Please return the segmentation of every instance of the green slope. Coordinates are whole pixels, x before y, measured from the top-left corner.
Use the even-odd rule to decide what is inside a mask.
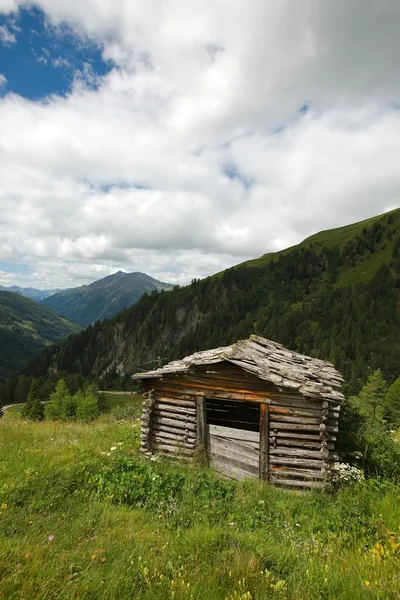
[[[145,292],[150,292],[154,290],[171,289],[172,285],[161,282],[143,273],[124,273],[120,271],[88,285],[63,291],[44,299],[41,304],[51,308],[75,322],[87,325],[113,316],[125,307],[129,307],[136,303]]]
[[[356,392],[371,369],[381,368],[390,382],[400,374],[400,209],[389,214],[344,228],[323,232],[312,237],[297,246],[227,270],[220,274],[170,292],[146,295],[133,307],[124,311],[109,321],[98,323],[37,359],[30,367],[32,373],[44,373],[52,364],[63,370],[90,377],[99,376],[114,369],[130,374],[160,357],[167,359],[182,357],[197,350],[228,344],[253,332],[278,341],[294,350],[333,361],[346,378],[349,390]]]
[[[0,379],[21,368],[46,345],[58,341],[80,330],[79,326],[69,321],[52,310],[42,306],[34,301],[15,293],[0,291]]]

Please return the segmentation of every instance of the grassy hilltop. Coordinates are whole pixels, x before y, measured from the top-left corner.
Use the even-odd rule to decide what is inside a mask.
[[[236,483],[219,478],[210,470],[141,460],[138,454],[139,425],[136,420],[116,423],[107,415],[90,425],[52,422],[32,423],[20,421],[15,412],[8,411],[0,423],[0,599],[48,599],[159,600],[308,600],[321,598],[335,600],[394,599],[398,597],[400,556],[400,496],[394,484],[370,481],[342,491],[332,498],[318,493],[300,493],[275,489],[257,482]]]

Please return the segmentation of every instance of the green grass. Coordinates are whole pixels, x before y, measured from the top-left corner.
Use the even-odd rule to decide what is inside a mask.
[[[138,421],[106,422],[106,416],[91,425],[51,423],[36,424],[20,421],[15,408],[0,421],[0,572],[0,599],[124,599],[162,600],[169,599],[262,600],[273,598],[296,600],[319,599],[398,599],[399,587],[400,496],[395,486],[371,482],[330,497],[317,493],[299,493],[280,490],[255,482],[236,483],[219,478],[207,469],[143,460],[138,456],[139,426]]]

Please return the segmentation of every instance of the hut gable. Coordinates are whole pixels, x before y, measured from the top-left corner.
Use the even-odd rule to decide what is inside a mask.
[[[340,406],[344,399],[340,389],[343,380],[332,364],[293,352],[275,342],[253,335],[247,340],[241,340],[230,346],[199,352],[155,370],[133,376],[141,382],[146,394],[142,417],[141,450],[149,454],[159,453],[191,459],[197,447],[204,449],[211,466],[216,470],[232,478],[258,477],[275,484],[302,487],[323,487],[329,484],[331,467],[336,458],[334,451]]]

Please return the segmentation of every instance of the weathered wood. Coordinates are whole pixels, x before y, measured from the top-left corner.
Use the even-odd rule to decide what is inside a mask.
[[[253,455],[259,455],[259,442],[243,441],[238,440],[234,440],[224,437],[220,437],[216,435],[210,435],[210,439],[212,438],[213,441],[218,441],[225,445],[229,445],[233,442],[238,449],[244,452],[249,451]]]
[[[316,450],[296,448],[289,448],[284,446],[280,446],[276,448],[272,447],[269,450],[270,457],[275,456],[292,456],[296,458],[304,457],[318,460],[324,457],[323,453],[321,449]]]
[[[186,394],[180,394],[182,397],[167,397],[163,395],[157,395],[157,402],[174,406],[181,407],[186,407],[190,409],[196,409],[196,402],[194,399],[190,399]]]
[[[210,464],[215,471],[221,473],[230,478],[240,480],[248,478],[257,479],[259,475],[258,470],[258,466],[253,468],[252,468],[245,464],[242,468],[240,461],[232,461],[228,464],[225,460],[216,455],[210,454]]]
[[[265,404],[261,404],[260,409],[260,433],[259,466],[259,475],[260,479],[264,481],[268,481],[269,475],[269,407]]]
[[[257,479],[258,475],[251,474],[246,470],[241,469],[231,464],[228,468],[225,463],[217,461],[218,460],[214,460],[211,464],[213,470],[227,478],[241,481],[245,479]]]
[[[290,416],[273,413],[271,415],[271,421],[285,423],[295,423],[307,425],[318,425],[320,422],[320,417],[306,417],[298,415]]]
[[[324,479],[324,475],[320,469],[302,469],[300,468],[296,469],[292,469],[289,467],[279,466],[273,465],[275,466],[271,466],[271,475],[274,475],[276,477],[281,477],[285,478],[290,477],[294,477],[298,479],[304,478],[305,479]]]
[[[271,465],[285,465],[293,467],[296,466],[296,467],[313,468],[311,467],[321,468],[323,464],[323,460],[316,460],[303,458],[299,458],[278,456],[272,455],[270,454],[269,460]]]
[[[191,416],[196,416],[196,406],[190,407],[181,407],[165,403],[155,402],[155,410],[159,410],[165,412],[169,412],[177,415],[181,414]]]
[[[194,431],[198,430],[197,429],[197,424],[190,421],[179,420],[167,418],[162,416],[155,415],[152,421],[156,424],[165,425],[175,427],[181,429],[186,429]]]
[[[158,430],[153,432],[153,439],[155,440],[168,439],[173,440],[178,442],[182,441],[182,442],[192,446],[196,446],[196,438],[192,437],[188,437],[183,430],[180,434],[162,430]]]
[[[227,427],[223,427],[215,425],[208,425],[210,435],[214,435],[227,438],[238,440],[244,440],[259,443],[259,432],[255,432],[251,431],[243,430]]]
[[[252,447],[246,446],[246,444],[223,438],[219,438],[216,436],[210,436],[210,442],[209,446],[212,453],[229,458],[235,458],[249,464],[259,468],[259,450]]]
[[[192,456],[194,449],[192,448],[190,449],[178,444],[167,444],[159,442],[154,442],[154,449],[160,451],[174,454],[179,455],[188,456]]]
[[[271,417],[276,414],[278,415],[295,416],[310,417],[319,418],[322,410],[318,407],[313,408],[311,407],[307,408],[303,408],[292,406],[287,406],[270,404],[269,412]]]
[[[277,430],[300,431],[320,432],[320,425],[306,424],[300,424],[288,422],[279,422],[270,420],[270,432],[272,432],[276,429]]]
[[[196,440],[197,438],[196,434],[196,430],[191,427],[190,429],[188,428],[175,427],[170,425],[154,423],[152,429],[154,432],[161,431],[182,436],[184,435],[191,439]]]
[[[208,445],[207,415],[206,414],[206,402],[205,398],[197,398],[197,442],[199,447],[202,448],[207,449]]]
[[[320,449],[322,445],[321,440],[296,439],[280,437],[270,437],[269,440],[271,447],[275,447],[288,446],[294,448],[311,448]],[[328,448],[334,450],[334,442],[328,442]]]
[[[176,421],[185,422],[196,424],[197,420],[196,416],[189,415],[185,414],[179,414],[171,413],[170,411],[166,411],[161,409],[154,409],[153,413],[155,417],[160,416],[158,417],[163,417],[176,420]]]

